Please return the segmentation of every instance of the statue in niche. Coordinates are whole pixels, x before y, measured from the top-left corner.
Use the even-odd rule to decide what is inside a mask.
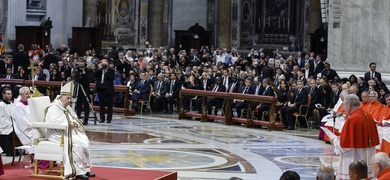
[[[251,12],[249,3],[248,2],[244,2],[243,7],[243,18],[244,22],[248,22],[251,16]]]

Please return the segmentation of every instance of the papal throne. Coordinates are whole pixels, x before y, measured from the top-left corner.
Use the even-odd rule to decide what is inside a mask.
[[[64,133],[66,126],[57,124],[47,123],[45,121],[45,112],[46,108],[51,104],[49,96],[41,96],[39,97],[33,97],[28,100],[32,123],[34,130],[35,153],[34,156],[34,173],[30,176],[37,177],[48,178],[63,179],[64,171],[62,163],[64,158],[64,145],[63,141],[64,137]],[[62,131],[62,144],[53,143],[45,139],[45,133],[46,129],[56,129]],[[50,167],[46,172],[50,173],[50,174],[38,174],[38,161],[43,160],[50,161]],[[60,170],[53,170],[53,164],[57,161],[61,162]]]

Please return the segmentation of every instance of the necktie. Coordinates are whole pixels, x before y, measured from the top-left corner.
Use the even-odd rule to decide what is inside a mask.
[[[258,85],[256,89],[256,93],[254,94],[258,95],[259,93],[260,85]]]
[[[243,92],[242,94],[245,94],[247,90],[247,87],[246,87]]]
[[[8,74],[6,79],[10,79],[10,74],[9,76]]]
[[[313,88],[311,88],[310,93],[311,95],[313,91]]]
[[[268,88],[268,87],[264,90],[263,94],[264,96],[266,92]]]
[[[203,87],[206,92],[207,86],[207,81],[205,80],[203,80]]]
[[[157,88],[157,93],[160,93],[161,82],[159,82]]]
[[[172,95],[173,91],[174,81],[171,82],[170,92]]]
[[[142,80],[141,82],[141,86],[143,86],[145,80]]]
[[[225,77],[223,81],[223,85],[225,85],[227,80],[226,79],[228,78]]]
[[[233,83],[229,92],[232,93],[234,89],[235,85],[235,83]]]
[[[213,92],[217,92],[218,88],[218,85],[217,85],[213,88]]]
[[[372,73],[372,79],[376,78],[375,77],[375,73],[373,71]]]
[[[102,73],[101,83],[104,83],[105,74],[103,70]]]

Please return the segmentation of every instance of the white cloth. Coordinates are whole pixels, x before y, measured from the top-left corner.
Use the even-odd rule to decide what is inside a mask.
[[[0,135],[8,135],[13,131],[11,115],[14,108],[14,104],[12,102],[9,104],[7,104],[2,101],[0,101]]]
[[[64,108],[62,104],[59,100],[55,100],[48,108],[45,117],[45,121],[48,123],[62,124],[72,128],[66,128],[69,130],[65,132],[64,149],[64,156],[65,154],[64,162],[64,173],[65,177],[69,176],[73,174],[78,175],[86,174],[91,166],[89,155],[90,153],[89,144],[89,140],[85,133],[85,131],[81,121],[77,119],[77,116],[74,111],[71,107]],[[48,129],[45,136],[49,141],[60,144],[61,140],[61,131],[59,130]],[[71,123],[77,123],[77,128],[71,127]],[[70,145],[72,146],[72,152],[69,151]],[[74,166],[75,172],[72,172],[72,166]],[[70,159],[73,159],[73,162],[70,162]]]
[[[32,124],[29,107],[28,105],[24,105],[22,102],[18,101],[19,102],[15,103],[15,107],[12,113],[12,115],[14,126],[15,132],[17,136],[22,144],[28,146],[32,146],[33,144],[33,129]],[[30,147],[30,149],[26,151],[30,154],[34,153],[34,149]]]
[[[336,154],[341,155],[340,157],[340,161],[338,171],[337,179],[349,179],[349,164],[356,160],[364,160],[365,162],[370,162],[372,156],[376,153],[375,148],[374,146],[367,148],[342,148],[340,144],[340,140],[341,139],[338,138],[334,139],[334,150]],[[372,179],[373,175],[371,168],[371,164],[367,163],[368,167],[368,177]]]

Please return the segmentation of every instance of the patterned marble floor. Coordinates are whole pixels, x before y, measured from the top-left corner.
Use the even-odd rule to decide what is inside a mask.
[[[331,146],[326,144],[322,141],[317,140],[318,130],[310,130],[304,129],[284,132],[270,131],[263,129],[249,129],[242,126],[227,126],[220,123],[203,123],[193,120],[178,120],[176,115],[139,115],[125,118],[118,113],[110,124],[87,125],[86,130],[91,142],[91,160],[94,165],[102,166],[177,171],[180,180],[220,180],[232,177],[239,177],[246,180],[255,180],[259,179],[270,180],[278,179],[284,170],[293,170],[298,172],[302,179],[314,179],[319,164],[332,162],[331,153]],[[338,157],[333,157],[333,165],[337,170]],[[9,161],[8,156],[4,161]]]

